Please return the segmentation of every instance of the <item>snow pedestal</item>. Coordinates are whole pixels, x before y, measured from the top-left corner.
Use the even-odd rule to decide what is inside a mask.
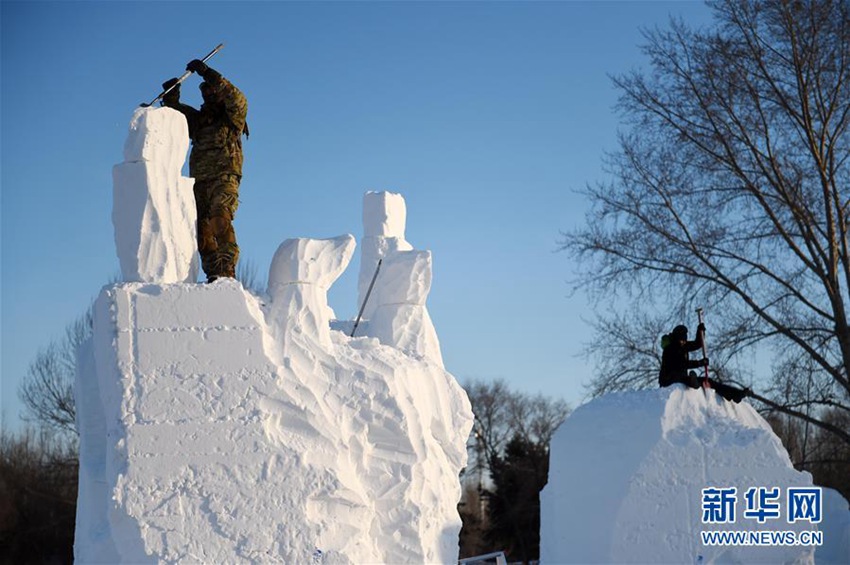
[[[664,389],[607,395],[578,408],[561,426],[551,441],[549,482],[541,493],[541,563],[775,563],[812,562],[815,550],[813,546],[779,546],[771,547],[703,545],[701,531],[751,531],[812,532],[818,527],[810,521],[800,520],[788,523],[786,496],[789,488],[812,487],[811,475],[796,471],[780,441],[760,415],[747,403],[733,404],[715,395],[714,391],[691,390],[677,385]],[[736,488],[736,523],[703,523],[703,488],[731,489]],[[780,489],[780,517],[760,523],[754,518],[745,518],[745,493],[751,488]]]
[[[331,348],[330,322],[335,316],[327,301],[327,291],[345,269],[350,261],[356,244],[353,236],[346,235],[331,239],[290,239],[281,244],[273,258],[269,274],[268,293],[271,298],[270,324],[273,336],[281,340],[290,333],[298,332],[313,336],[324,349]]]
[[[271,276],[273,301],[266,307],[233,279],[221,279],[210,285],[126,283],[105,288],[96,301],[93,338],[80,356],[77,384],[81,463],[75,554],[77,562],[320,563],[449,563],[457,560],[460,523],[456,506],[461,494],[458,474],[466,462],[466,442],[473,418],[468,399],[453,377],[440,367],[365,337],[352,339],[337,331],[328,332],[329,341],[316,335],[327,298],[319,296],[322,286],[288,285],[284,281],[306,278],[329,283],[351,252],[350,238],[321,241],[294,240],[281,251],[304,265],[280,258]],[[312,313],[296,325],[277,318],[291,311],[278,301],[297,300],[286,287],[300,288],[304,309]],[[307,263],[315,255],[320,269]]]
[[[188,127],[184,116],[173,108],[139,108],[133,116],[124,149],[124,162],[113,168],[113,219],[117,252],[124,281],[166,283],[197,281],[198,267],[196,233],[196,210],[193,192],[194,179],[180,176],[189,145]]]

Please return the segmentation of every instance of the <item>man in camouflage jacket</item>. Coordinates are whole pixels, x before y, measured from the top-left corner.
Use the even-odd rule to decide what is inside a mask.
[[[199,110],[180,102],[180,88],[179,84],[163,98],[163,105],[179,110],[186,116],[192,147],[189,166],[190,175],[195,178],[194,191],[197,209],[197,231],[198,247],[207,281],[211,282],[220,277],[234,277],[239,251],[232,223],[238,206],[238,192],[242,174],[243,157],[241,136],[248,133],[247,122],[247,101],[244,95],[218,72],[196,59],[187,64],[187,70],[195,72],[205,80],[200,86],[204,102]],[[164,89],[170,88],[176,81],[176,77],[163,84]]]

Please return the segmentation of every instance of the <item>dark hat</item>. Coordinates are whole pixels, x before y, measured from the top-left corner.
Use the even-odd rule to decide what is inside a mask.
[[[688,330],[686,326],[682,325],[677,325],[671,333],[672,337],[680,339],[686,339],[688,334]]]

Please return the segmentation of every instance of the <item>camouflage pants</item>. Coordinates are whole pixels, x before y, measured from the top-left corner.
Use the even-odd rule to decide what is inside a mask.
[[[234,175],[222,175],[211,179],[196,179],[194,189],[197,211],[197,229],[198,249],[201,257],[202,267],[208,278],[223,277],[235,277],[235,270],[239,255],[239,251],[232,223],[238,206],[238,191],[241,177]]]

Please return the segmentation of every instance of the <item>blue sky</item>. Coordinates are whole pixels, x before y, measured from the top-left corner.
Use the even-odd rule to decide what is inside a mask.
[[[616,93],[608,77],[645,64],[639,49],[641,27],[666,26],[671,13],[696,26],[710,23],[710,10],[697,2],[10,2],[0,4],[1,233],[2,409],[6,425],[16,425],[20,408],[16,393],[28,365],[39,349],[58,337],[119,270],[113,238],[111,168],[119,162],[132,111],[158,94],[162,81],[181,74],[190,59],[203,56],[221,41],[227,46],[209,63],[241,88],[248,98],[251,139],[245,143],[245,168],[236,228],[243,258],[255,264],[263,281],[275,249],[287,237],[361,236],[361,197],[366,190],[390,190],[404,194],[408,208],[407,238],[416,248],[433,250],[435,276],[428,306],[440,337],[446,366],[459,380],[504,378],[514,389],[581,402],[593,366],[579,354],[590,336],[588,299],[581,293],[569,296],[574,267],[565,253],[555,253],[560,232],[583,224],[587,203],[573,191],[603,179],[602,152],[616,148]],[[330,292],[331,305],[342,319],[356,315],[357,258]],[[184,102],[199,105],[198,77],[190,77],[182,90]]]

